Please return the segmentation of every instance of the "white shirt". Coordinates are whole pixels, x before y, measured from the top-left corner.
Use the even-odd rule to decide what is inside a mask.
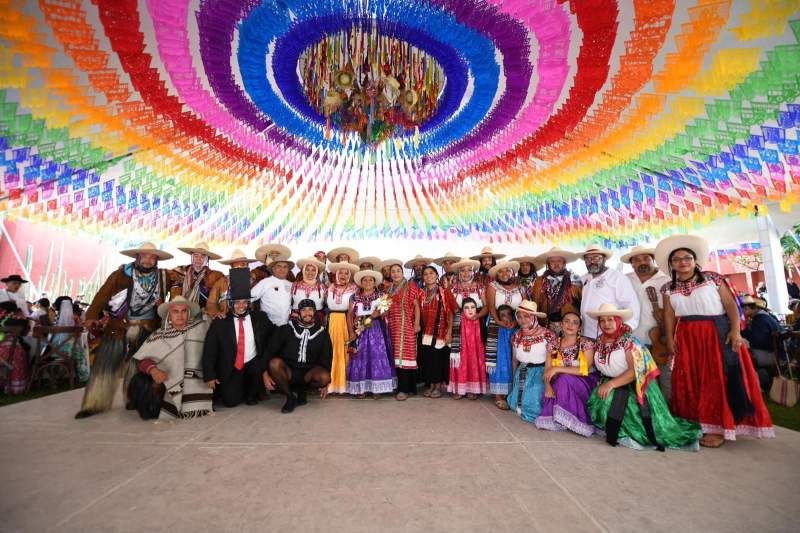
[[[548,350],[547,351],[548,343],[546,342],[540,342],[531,345],[530,350],[525,350],[521,344],[517,345],[513,345],[513,349],[516,359],[523,364],[541,364],[545,362],[547,356]]]
[[[23,315],[27,318],[30,316],[30,311],[25,297],[19,289],[17,292],[10,292],[6,289],[0,289],[0,302],[11,301],[15,303],[20,310]]]
[[[582,278],[583,288],[581,307],[581,315],[583,323],[583,335],[595,340],[598,336],[598,329],[597,320],[588,316],[586,312],[598,310],[602,304],[615,304],[618,309],[628,309],[633,311],[632,317],[625,322],[632,329],[636,329],[638,325],[640,316],[640,309],[639,300],[631,282],[623,273],[614,269],[607,269],[603,274],[594,277],[589,273]]]
[[[613,378],[618,376],[625,372],[628,368],[625,351],[624,349],[620,348],[610,353],[608,360],[604,363],[595,356],[595,367],[604,375]]]
[[[280,279],[274,276],[270,276],[261,280],[255,285],[251,291],[252,297],[259,299],[261,308],[268,316],[271,322],[277,326],[284,325],[288,323],[292,305],[291,282],[285,279]]]
[[[719,288],[712,280],[708,280],[693,289],[689,295],[682,294],[679,290],[669,295],[671,305],[677,317],[696,315],[709,316],[717,316],[726,314],[719,292]]]
[[[648,287],[652,287],[656,292],[658,305],[663,309],[663,297],[660,290],[663,285],[670,282],[670,277],[659,270],[649,279],[643,283],[639,279],[638,275],[634,272],[627,275],[639,299],[641,313],[638,327],[633,331],[633,335],[643,343],[647,345],[651,344],[649,335],[649,331],[657,326],[653,311],[653,306],[646,292]]]
[[[251,318],[249,313],[244,319],[245,347],[244,362],[246,363],[255,358],[257,352]],[[237,346],[238,348],[239,338],[239,323],[240,319],[234,315],[234,327],[236,336]]]

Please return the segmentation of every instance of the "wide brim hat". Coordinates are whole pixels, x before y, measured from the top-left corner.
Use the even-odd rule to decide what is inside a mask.
[[[523,300],[517,308],[517,313],[521,310],[532,314],[538,317],[543,318],[547,316],[547,314],[539,311],[537,303],[534,301],[527,300]]]
[[[368,256],[364,257],[360,257],[356,264],[360,267],[364,263],[370,264],[374,267],[379,267],[382,262],[380,258],[373,256]]]
[[[457,271],[464,267],[469,266],[475,269],[480,268],[480,261],[472,259],[463,259],[450,266],[455,271]]]
[[[615,316],[620,317],[624,322],[633,316],[633,311],[629,309],[620,309],[614,304],[610,303],[606,303],[601,305],[599,309],[592,311],[587,311],[587,315],[592,318],[596,319],[603,316]]]
[[[491,268],[488,272],[489,276],[493,278],[497,276],[498,272],[503,269],[511,268],[515,275],[519,270],[520,264],[516,261],[501,261]]]
[[[422,256],[418,254],[412,259],[406,262],[404,265],[405,268],[413,268],[415,264],[423,263],[427,266],[433,261],[432,258]]]
[[[276,243],[269,243],[258,247],[255,252],[255,257],[264,264],[269,264],[266,262],[270,259],[269,255],[273,252],[278,252],[279,254],[278,258],[273,261],[281,260],[284,261],[288,260],[291,255],[291,251],[287,246]]]
[[[397,265],[403,268],[404,264],[402,260],[394,258],[393,258],[382,261],[379,266],[382,271],[384,268],[388,268],[392,266]]]
[[[279,258],[279,259],[274,260],[268,264],[264,263],[270,269],[278,263],[286,263],[291,271],[295,266],[295,263],[292,261],[287,259],[283,259]]]
[[[29,283],[28,280],[23,279],[22,277],[17,274],[13,274],[9,276],[1,279],[0,278],[0,282],[7,283],[14,282],[18,282],[22,284]]]
[[[533,256],[522,256],[516,257],[511,259],[511,261],[515,261],[521,264],[526,262],[533,265],[533,270],[535,271],[541,268],[542,264],[537,257]]]
[[[650,255],[655,257],[655,248],[653,248],[642,246],[636,246],[627,253],[620,257],[620,261],[627,264],[630,264],[632,258],[638,255]]]
[[[480,254],[471,257],[471,259],[478,260],[484,257],[492,256],[495,260],[500,259],[506,257],[506,254],[493,253],[492,248],[487,246],[482,249]]]
[[[158,249],[152,242],[144,242],[137,248],[129,249],[121,251],[120,253],[129,257],[136,258],[137,254],[144,253],[155,255],[158,259],[163,260],[172,259],[173,255],[163,250]]]
[[[376,285],[382,283],[383,277],[381,273],[373,270],[364,270],[357,272],[354,276],[354,282],[359,285],[364,277],[374,277]]]
[[[359,253],[354,248],[348,247],[337,247],[327,252],[326,256],[328,260],[332,263],[337,262],[338,255],[345,254],[349,256],[349,262],[354,264],[358,264],[359,257]]]
[[[548,259],[554,257],[559,257],[564,259],[566,263],[571,263],[578,259],[578,255],[573,252],[556,246],[545,252],[537,256],[537,258],[541,264],[546,266]]]
[[[599,254],[604,255],[607,260],[613,256],[613,252],[601,246],[597,245],[591,245],[584,251],[577,254],[579,257],[583,258],[587,255],[595,254]]]
[[[191,302],[184,297],[179,295],[173,298],[168,302],[163,303],[157,307],[157,312],[159,316],[163,321],[166,318],[169,308],[176,305],[189,305],[190,317],[194,317],[198,316],[200,312],[200,308],[198,304]]]
[[[449,261],[457,261],[455,262],[461,261],[462,257],[454,255],[452,252],[447,252],[445,255],[440,257],[433,260],[434,263],[440,266],[443,266],[444,262]]]
[[[311,264],[317,267],[319,272],[322,272],[325,268],[325,264],[313,257],[308,257],[297,260],[297,266],[302,270],[306,264]]]
[[[204,242],[200,242],[193,247],[178,247],[179,250],[190,255],[196,253],[204,255],[211,260],[216,260],[221,259],[222,256],[210,251],[208,244]]]
[[[709,244],[705,239],[699,236],[691,235],[674,235],[661,240],[657,245],[655,249],[655,257],[656,263],[659,269],[666,274],[670,275],[669,255],[676,249],[685,248],[691,250],[695,253],[697,266],[702,270],[707,263],[709,251]]]
[[[329,265],[329,271],[335,274],[338,270],[343,269],[349,270],[353,274],[359,271],[359,267],[351,263],[345,262],[339,262],[337,263],[333,263]]]
[[[254,258],[250,258],[246,256],[244,252],[240,249],[235,249],[230,258],[223,260],[217,261],[221,264],[226,265],[231,265],[238,262],[247,262],[249,263],[258,262],[258,260]]]
[[[768,310],[767,302],[763,298],[759,297],[755,297],[751,295],[747,294],[742,297],[741,303],[744,307],[744,305],[754,305],[758,308],[764,310]]]

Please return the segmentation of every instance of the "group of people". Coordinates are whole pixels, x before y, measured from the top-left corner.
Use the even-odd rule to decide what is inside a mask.
[[[775,436],[748,349],[741,336],[742,317],[736,296],[719,274],[703,270],[709,247],[702,238],[684,235],[665,238],[654,248],[636,247],[620,259],[634,268],[628,276],[605,265],[614,253],[595,245],[578,254],[556,247],[540,255],[508,259],[487,247],[469,259],[450,253],[438,258],[418,256],[408,261],[362,257],[353,248],[341,247],[293,262],[289,248],[280,244],[263,244],[251,258],[238,249],[226,260],[202,244],[180,250],[191,256],[190,264],[172,270],[159,268],[158,262],[173,257],[150,243],[121,252],[135,259],[110,275],[85,313],[87,327],[104,315],[103,334],[77,419],[110,409],[121,375],[126,407],[138,410],[142,418],[183,418],[206,415],[217,405],[257,404],[273,391],[286,397],[281,409],[285,414],[308,402],[308,391],[377,398],[392,392],[400,402],[419,392],[432,400],[447,394],[456,400],[492,395],[497,409],[509,410],[542,430],[569,430],[584,436],[603,434],[608,442],[638,448],[676,448],[717,447],[739,435],[770,437]],[[578,279],[567,266],[582,258],[589,273]],[[230,267],[228,275],[210,268],[211,260]]]

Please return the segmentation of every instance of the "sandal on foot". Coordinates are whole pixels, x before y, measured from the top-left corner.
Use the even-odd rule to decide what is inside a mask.
[[[452,396],[454,400],[460,400],[464,398],[464,395],[453,394],[455,395]]]
[[[470,400],[476,400],[478,399],[478,395],[471,393],[469,394],[467,394],[467,399]]]
[[[407,394],[403,392],[398,392],[395,397],[397,401],[403,401],[407,400],[408,396]]]
[[[433,399],[441,398],[442,394],[441,390],[437,389],[432,391],[429,397]]]
[[[510,408],[506,400],[499,399],[495,401],[495,403],[496,407],[501,410],[510,410]]]
[[[723,436],[719,435],[704,435],[699,442],[701,446],[711,448],[718,448],[722,446],[725,441]]]

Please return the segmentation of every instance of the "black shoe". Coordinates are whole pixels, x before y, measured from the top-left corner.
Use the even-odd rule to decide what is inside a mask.
[[[303,390],[297,392],[297,396],[296,405],[298,406],[302,406],[307,404],[308,403],[307,396],[307,391]]]
[[[256,398],[247,398],[245,401],[246,405],[250,406],[253,405],[257,405],[259,402],[260,401]]]
[[[98,414],[94,411],[88,410],[81,410],[75,415],[75,419],[82,419],[87,418],[96,414]]]
[[[290,394],[285,403],[281,409],[281,413],[287,414],[293,412],[295,408],[296,404],[294,397]]]

